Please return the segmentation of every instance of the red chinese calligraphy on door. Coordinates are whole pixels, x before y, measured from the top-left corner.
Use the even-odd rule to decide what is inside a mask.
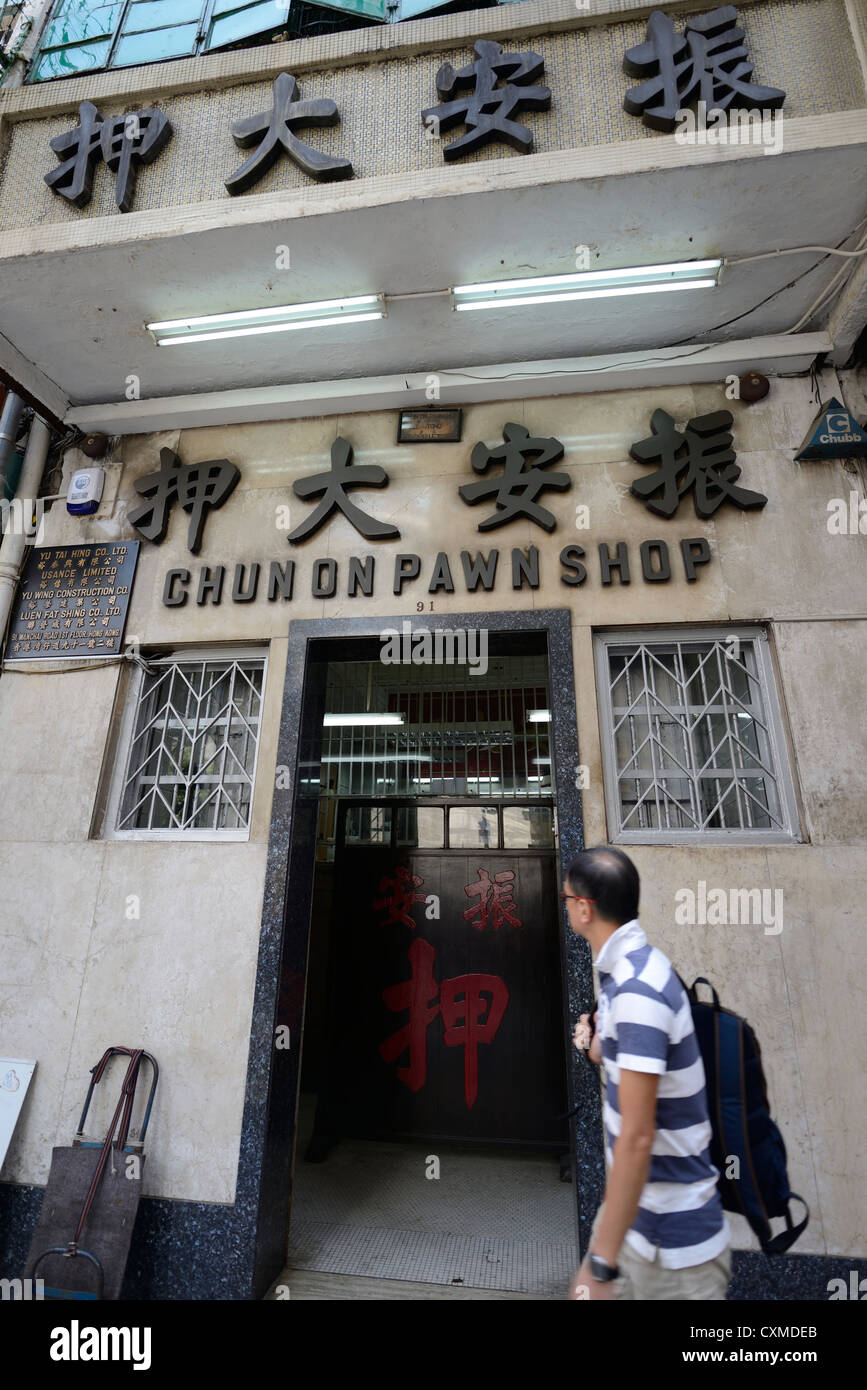
[[[325,1125],[336,1135],[440,1137],[482,1142],[495,1140],[560,1145],[565,1131],[557,1117],[566,1109],[561,984],[554,853],[537,851],[418,850],[369,846],[343,849],[335,866],[328,1097],[319,1097]]]

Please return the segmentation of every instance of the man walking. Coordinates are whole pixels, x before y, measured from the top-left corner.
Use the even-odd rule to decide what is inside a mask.
[[[588,941],[601,982],[595,1031],[589,1055],[605,1068],[604,1120],[609,1171],[604,1199],[594,1223],[588,1255],[571,1285],[570,1298],[660,1300],[723,1300],[726,1294],[731,1264],[728,1228],[717,1187],[718,1171],[709,1159],[710,1130],[704,1072],[687,996],[668,959],[648,942],[638,922],[639,875],[632,861],[618,849],[602,847],[581,852],[569,866],[563,894],[572,931]],[[585,1014],[575,1033],[583,1027],[590,1033]]]

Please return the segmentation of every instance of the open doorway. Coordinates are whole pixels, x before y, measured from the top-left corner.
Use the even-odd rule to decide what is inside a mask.
[[[543,632],[490,633],[486,671],[449,663],[383,664],[376,639],[313,642],[308,658],[305,733],[300,745],[296,800],[316,812],[316,838],[289,1245],[290,1269],[560,1297],[577,1260],[574,1193],[569,1179],[562,956],[559,938],[557,823],[547,648]]]

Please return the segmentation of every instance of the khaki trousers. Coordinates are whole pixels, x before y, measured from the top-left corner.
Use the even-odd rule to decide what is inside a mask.
[[[616,1300],[725,1301],[731,1273],[731,1249],[727,1246],[716,1258],[700,1264],[680,1269],[669,1269],[662,1266],[657,1258],[650,1262],[638,1254],[624,1241],[618,1256],[617,1264],[622,1274],[615,1282],[614,1292]],[[590,1249],[604,1209],[600,1206],[593,1224]]]

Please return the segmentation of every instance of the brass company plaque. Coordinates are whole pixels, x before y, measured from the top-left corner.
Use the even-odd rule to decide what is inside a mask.
[[[93,657],[120,654],[129,601],[140,541],[31,548],[18,591],[6,653],[7,660],[42,658],[53,659]]]
[[[460,408],[440,408],[426,409],[404,409],[399,413],[398,442],[459,442],[461,438],[462,412]]]

